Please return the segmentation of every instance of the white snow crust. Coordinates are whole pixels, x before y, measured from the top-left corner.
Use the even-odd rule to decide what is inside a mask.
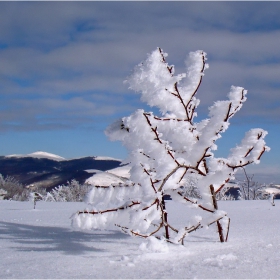
[[[97,156],[93,158],[96,160],[111,160],[116,161],[120,161],[122,160],[110,157],[101,156]]]
[[[86,183],[97,186],[110,186],[111,184],[115,185],[117,184],[126,182],[127,178],[128,180],[130,176],[130,171],[131,167],[129,165],[126,165],[111,169],[104,172],[99,170],[94,169],[86,170],[85,171],[89,173],[96,173],[85,181],[85,183]]]
[[[105,171],[107,172],[115,175],[121,177],[126,178],[130,178],[130,174],[131,166],[127,165],[123,165],[125,166],[122,166],[112,169]]]
[[[231,225],[228,243],[220,243],[217,236],[216,227],[212,226],[189,234],[185,240],[185,245],[173,245],[154,238],[145,239],[129,236],[119,231],[111,230],[75,231],[71,226],[70,215],[84,207],[84,203],[60,202],[38,202],[35,211],[31,202],[0,201],[0,246],[1,250],[0,273],[0,279],[148,279],[264,279],[279,279],[280,247],[280,238],[279,231],[280,217],[279,213],[280,201],[275,200],[275,207],[271,206],[270,201],[220,201],[219,206],[226,211],[231,218]],[[188,222],[189,217],[193,215],[192,208],[186,207],[182,204],[176,204],[172,201],[167,201],[167,208],[175,225],[180,227]]]
[[[269,187],[265,189],[267,193],[274,194],[280,194],[280,187],[275,187],[277,186],[273,187]]]
[[[86,180],[85,183],[92,184],[90,185],[104,186],[108,186],[112,184],[124,183],[123,182],[125,181],[118,176],[107,172],[105,172],[99,171],[99,172],[95,174]]]

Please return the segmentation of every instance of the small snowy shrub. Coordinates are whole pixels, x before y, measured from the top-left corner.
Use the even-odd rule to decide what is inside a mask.
[[[45,199],[46,201],[67,202],[82,202],[84,199],[86,195],[90,190],[92,186],[85,184],[81,184],[77,181],[73,179],[71,182],[68,182],[67,185],[61,185],[53,189],[47,194]]]
[[[7,194],[7,191],[3,189],[0,189],[0,200],[3,200],[4,199],[6,194]]]
[[[92,206],[92,210],[80,211],[73,216],[73,225],[80,228],[106,228],[119,227],[122,231],[135,236],[148,237],[153,236],[175,243],[183,243],[184,238],[191,232],[200,228],[213,224],[217,224],[220,241],[224,243],[227,239],[229,220],[224,211],[218,210],[216,194],[220,192],[228,181],[234,178],[235,171],[251,163],[258,163],[263,153],[268,150],[264,141],[267,132],[259,128],[250,130],[246,135],[240,145],[232,149],[228,158],[216,158],[213,153],[217,148],[215,142],[229,126],[229,121],[241,108],[246,99],[247,91],[240,87],[232,86],[226,101],[217,101],[210,109],[209,118],[195,123],[196,111],[200,101],[196,97],[199,88],[208,65],[206,61],[206,54],[202,51],[191,52],[187,61],[187,73],[176,75],[174,65],[168,65],[166,61],[167,54],[159,48],[152,52],[145,61],[135,67],[133,74],[126,81],[132,90],[141,93],[142,100],[151,106],[156,106],[162,114],[158,117],[152,112],[147,112],[140,110],[113,123],[106,131],[106,135],[112,140],[118,140],[128,149],[129,155],[127,161],[132,165],[130,181],[125,184],[113,185],[106,187],[95,186],[87,197],[87,203]],[[194,224],[177,228],[169,221],[164,196],[170,195],[172,200],[182,203],[186,203],[196,207],[197,211],[204,211],[209,214],[204,218],[196,218]],[[182,188],[187,182],[196,182],[190,190]],[[193,198],[194,190],[199,199]],[[221,225],[226,225],[224,230]]]

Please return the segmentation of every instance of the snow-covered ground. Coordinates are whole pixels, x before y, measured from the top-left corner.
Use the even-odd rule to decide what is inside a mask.
[[[76,231],[71,226],[71,215],[78,210],[84,209],[86,205],[81,203],[38,202],[35,211],[31,202],[0,201],[0,246],[1,250],[0,267],[0,278],[30,278],[34,279],[47,278],[179,278],[247,278],[253,279],[266,278],[280,278],[280,201],[276,200],[276,206],[272,206],[268,201],[219,201],[219,208],[227,211],[231,219],[231,225],[228,243],[220,243],[214,226],[191,233],[187,239],[184,246],[179,246],[157,242],[153,239],[147,240],[126,235],[118,231]],[[168,201],[167,206],[171,217],[176,223],[180,223],[188,218],[190,209],[176,204],[172,201]]]

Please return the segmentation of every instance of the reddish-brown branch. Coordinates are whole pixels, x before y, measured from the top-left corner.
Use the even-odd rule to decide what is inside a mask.
[[[157,193],[156,189],[154,185],[156,183],[161,182],[158,180],[154,181],[156,182],[152,181],[151,177],[150,179],[151,185],[155,193]]]
[[[247,152],[244,157],[247,157],[254,148],[253,146],[252,148],[250,148]]]
[[[180,101],[183,106],[186,113],[187,120],[190,121],[192,120],[190,119],[187,107],[187,105],[185,105],[184,101],[179,91],[178,87],[178,83],[176,82],[174,85],[175,92],[178,93],[174,95],[178,97]]]
[[[148,209],[154,205],[159,203],[159,201],[160,200],[156,199],[155,200],[151,205],[147,206],[146,207],[141,210],[144,211]]]
[[[165,58],[164,56],[161,48],[158,48],[158,49],[160,53],[162,58],[162,62],[166,63]]]
[[[177,172],[177,170],[181,168],[183,166],[179,166],[175,167],[163,180],[162,183],[159,188],[158,191],[161,192],[165,184],[171,176]]]
[[[225,180],[225,183],[220,186],[215,192],[215,194],[216,194],[222,190],[225,185],[225,184],[229,182],[230,178],[229,178]]]
[[[202,79],[203,75],[201,75],[197,86],[187,104],[186,105],[179,91],[177,82],[175,82],[174,87],[174,89],[176,93],[172,92],[167,89],[164,90],[168,91],[171,94],[176,97],[180,100],[180,102],[184,108],[186,114],[187,120],[187,121],[192,122],[192,119],[196,108],[194,105],[191,109],[190,105],[193,98],[197,92],[202,82]],[[200,72],[201,74],[204,72],[205,66],[205,57],[203,52],[202,55],[202,59],[203,63],[202,64],[202,68]],[[167,69],[171,76],[173,76],[173,68],[174,67],[166,65]],[[165,58],[162,52],[161,48],[158,48],[162,58],[162,62],[165,63],[166,63]]]
[[[228,218],[227,232],[225,240],[226,243],[228,240],[229,231],[230,225],[230,218]]]
[[[143,168],[144,174],[145,172],[148,176],[152,176],[150,174],[146,169],[147,168],[144,168],[142,164],[141,165]]]
[[[151,157],[145,153],[141,151],[140,154],[141,154],[150,159],[151,159]],[[154,160],[154,159],[153,158],[153,160]]]
[[[142,234],[137,232],[133,230],[130,231],[133,235],[145,238],[147,238],[153,235],[159,231],[161,229],[163,225],[161,223],[160,226],[154,231],[148,234]]]
[[[197,229],[205,227],[200,223],[199,221],[197,225],[194,225],[188,228],[189,227],[185,227],[185,231],[186,231],[185,233],[182,237],[182,238],[178,240],[180,242],[181,240],[183,246],[183,241],[187,233],[190,233],[197,230]],[[223,217],[219,217],[219,218],[207,224],[207,226],[209,226],[220,221]]]
[[[188,108],[193,98],[197,92],[201,84],[202,83],[203,75],[201,75],[200,78],[199,82],[196,88],[192,94],[192,95],[185,107],[186,108]],[[202,58],[203,62],[201,71],[200,72],[201,74],[203,74],[205,67],[205,57],[203,51],[202,53]],[[188,113],[187,112],[187,116],[190,122],[192,119],[195,108],[193,108],[193,111],[191,116],[190,117]]]
[[[209,171],[205,157],[203,160],[203,164],[205,169],[205,173],[208,174],[209,172]]]
[[[151,129],[154,133],[156,137],[155,140],[157,140],[160,144],[164,144],[163,143],[159,137],[157,130],[157,126],[156,128],[151,127]]]
[[[230,102],[227,114],[224,120],[224,122],[227,122],[230,116],[230,111],[232,106],[232,102],[231,104]]]
[[[197,170],[199,170],[199,166],[204,159],[205,161],[205,157],[209,157],[207,155],[207,153],[210,148],[211,147],[207,147],[204,152],[204,153],[201,158],[197,161],[197,164],[195,168]],[[203,174],[204,174],[205,177],[205,174],[201,172]]]
[[[155,136],[155,140],[156,140],[161,144],[163,144],[162,140],[159,137],[159,135],[157,131],[157,127],[155,128],[154,129],[149,119],[150,114],[146,113],[143,113],[143,114],[145,117],[152,131],[154,132]],[[172,156],[171,157],[175,162],[178,166],[180,165],[178,161],[175,158],[171,151],[165,147],[166,150],[168,155]]]
[[[188,120],[187,119],[173,118],[162,118],[155,116],[154,117],[155,120],[164,121],[176,121],[180,122],[183,121],[187,122]]]
[[[194,105],[191,110],[190,109],[191,113],[190,119],[192,120],[195,112],[196,107]]]
[[[184,201],[185,199],[186,201],[191,203],[204,210],[211,213],[213,213],[216,211],[207,208],[199,204],[196,203],[198,202],[193,201],[186,197],[179,191],[176,193],[183,197]]]
[[[163,227],[163,223],[158,224],[160,225],[155,225],[155,224],[153,225],[157,227],[157,229],[152,232],[148,234],[142,234],[133,230],[130,230],[129,228],[116,224],[114,225],[120,227],[125,233],[129,233],[127,232],[130,231],[130,233],[136,236],[137,236],[141,237],[146,238],[150,236],[155,234],[156,233]]]
[[[92,187],[97,188],[107,189],[113,187],[111,188],[126,187],[131,187],[136,185],[135,183],[129,184],[125,184],[119,183],[119,185],[113,185],[113,184],[110,186],[106,185],[108,186],[93,185],[95,186]],[[139,185],[140,187],[140,184],[136,184]]]
[[[249,161],[243,164],[233,166],[228,164],[227,165],[228,167],[233,169],[234,170],[237,168],[245,167],[246,166],[252,163],[253,163],[253,161]]]
[[[261,157],[266,150],[266,148],[264,146],[263,149],[260,154],[258,158],[256,159],[259,160],[260,160]]]
[[[235,107],[235,108],[231,114],[229,116],[230,119],[234,114],[235,116],[235,114],[241,106],[242,105],[242,101],[243,101],[245,97],[244,92],[244,88],[241,93],[242,97],[241,95],[241,99],[239,105]]]
[[[185,167],[185,170],[180,179],[178,183],[180,183],[184,177],[188,170],[188,167]]]
[[[126,206],[124,206],[117,208],[109,209],[101,211],[91,211],[83,210],[85,211],[80,211],[77,213],[78,215],[83,214],[89,214],[93,215],[98,214],[102,214],[110,212],[116,212],[120,210],[122,210],[133,207],[133,206],[138,205],[141,203],[139,202],[133,202],[132,200],[132,203]]]

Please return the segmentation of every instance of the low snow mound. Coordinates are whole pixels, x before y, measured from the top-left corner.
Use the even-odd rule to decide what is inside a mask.
[[[280,194],[280,187],[277,187],[280,185],[276,186],[278,185],[274,186],[272,186],[265,189],[266,192],[272,194]]]
[[[111,174],[107,172],[100,172],[96,174],[95,174],[86,180],[85,183],[98,186],[109,186],[112,184],[114,184],[123,183],[125,180],[113,174]]]
[[[96,160],[109,160],[118,161],[122,161],[119,159],[114,158],[110,157],[107,157],[97,156],[93,158]]]
[[[85,172],[90,173],[98,173],[103,172],[103,171],[96,169],[88,169],[84,170]]]
[[[62,161],[66,159],[62,157],[54,154],[41,151],[38,151],[33,153],[22,155],[24,154],[16,154],[5,156],[8,158],[15,157],[20,158],[27,157],[40,158],[44,158],[57,161]]]
[[[125,178],[130,178],[130,172],[131,166],[127,165],[123,166],[122,166],[112,169],[105,171],[107,172],[114,175]]]
[[[146,242],[141,243],[141,244],[139,247],[139,249],[145,252],[163,253],[168,253],[169,251],[168,243],[163,240],[160,240],[154,237],[155,236],[151,236],[146,239]]]

